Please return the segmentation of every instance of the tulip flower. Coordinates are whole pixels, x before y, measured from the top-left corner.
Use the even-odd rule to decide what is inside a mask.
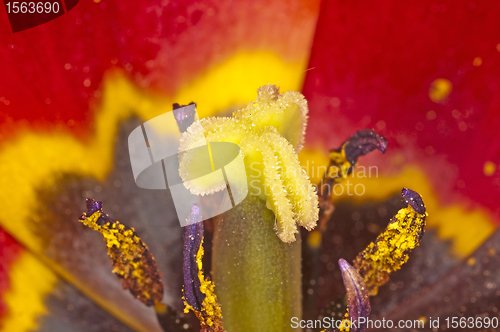
[[[214,3],[206,1],[121,1],[81,1],[64,15],[38,26],[13,34],[6,14],[1,15],[0,155],[0,331],[212,331],[291,330],[336,330],[335,326],[309,326],[318,320],[334,318],[341,322],[390,319],[395,325],[382,330],[405,330],[398,322],[422,322],[425,331],[434,328],[497,329],[499,314],[499,210],[500,188],[498,128],[500,53],[499,4],[482,2],[422,1],[416,3],[282,0]],[[238,144],[262,164],[258,186],[264,194],[251,197],[216,219],[180,227],[169,190],[146,190],[136,186],[130,166],[127,137],[140,123],[194,101],[202,124],[215,133],[214,116],[263,127],[238,137]],[[281,96],[291,91],[305,100],[308,113],[300,112],[280,125],[259,120],[248,111],[258,101],[257,88],[277,85]],[[276,169],[285,162],[304,170],[305,178],[283,177]],[[368,324],[350,331],[379,329]],[[189,218],[200,219],[195,206]],[[280,188],[265,195],[264,188]]]

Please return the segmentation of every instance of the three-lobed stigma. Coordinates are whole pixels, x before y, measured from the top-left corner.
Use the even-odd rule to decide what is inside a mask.
[[[255,195],[266,201],[266,205],[276,216],[276,229],[278,237],[285,242],[293,242],[298,231],[297,225],[302,226],[309,230],[316,226],[319,211],[317,194],[306,173],[300,166],[297,155],[303,145],[308,111],[307,102],[300,93],[291,91],[280,94],[278,88],[272,84],[259,88],[257,99],[246,107],[234,113],[232,117],[215,117],[203,119],[194,123],[182,134],[180,151],[187,151],[207,143],[218,142],[231,142],[239,145],[242,153],[236,158],[243,158],[248,178],[239,180],[247,182],[249,189],[249,195]],[[199,180],[190,182],[189,176],[190,168],[196,166],[196,156],[185,154],[180,157],[180,175],[185,185],[193,194],[202,195],[225,189],[225,184],[205,185]]]

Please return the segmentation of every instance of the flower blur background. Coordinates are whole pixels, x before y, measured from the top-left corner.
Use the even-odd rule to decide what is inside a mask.
[[[401,205],[398,194],[404,185],[421,193],[428,209],[427,230],[420,248],[372,301],[372,316],[395,319],[487,315],[497,317],[500,304],[499,233],[495,231],[500,220],[500,140],[497,132],[500,125],[500,3],[492,1],[445,1],[393,2],[277,0],[259,1],[82,1],[68,13],[48,23],[13,34],[5,12],[0,13],[0,258],[0,331],[161,331],[153,312],[132,298],[113,274],[101,238],[77,222],[88,196],[102,201],[115,219],[135,228],[149,246],[164,277],[166,303],[181,309],[181,231],[169,192],[141,190],[134,183],[127,150],[127,136],[139,123],[171,110],[173,103],[197,102],[200,117],[227,114],[255,99],[257,87],[271,82],[286,90],[300,90],[309,101],[310,117],[301,162],[315,183],[321,178],[320,166],[328,164],[327,153],[359,129],[372,128],[389,138],[389,149],[385,156],[375,153],[361,160],[361,167],[375,166],[376,173],[350,178],[351,187],[333,194],[336,209],[323,240],[320,276],[314,285],[304,279],[304,318],[311,318],[344,290],[336,261],[340,256],[350,261],[377,236]]]

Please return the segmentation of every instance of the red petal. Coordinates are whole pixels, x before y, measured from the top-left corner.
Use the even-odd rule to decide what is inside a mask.
[[[325,1],[321,10],[309,67],[315,68],[309,71],[305,82],[304,93],[310,102],[311,116],[307,142],[315,144],[320,141],[328,147],[334,147],[356,130],[365,127],[374,128],[389,139],[389,153],[399,148],[406,158],[406,162],[417,162],[426,168],[443,201],[448,201],[458,193],[494,213],[496,217],[500,217],[500,208],[497,203],[500,199],[500,174],[493,165],[500,165],[500,142],[498,138],[500,99],[500,26],[498,22],[500,3],[437,1],[402,2],[386,1],[367,2],[359,1]],[[429,90],[433,81],[442,77],[452,83],[452,90],[448,97],[434,102],[430,99]]]
[[[0,228],[0,321],[6,313],[7,313],[8,309],[3,301],[3,295],[10,287],[9,276],[9,272],[11,264],[18,258],[20,253],[23,251],[22,246],[13,239],[10,235]]]
[[[140,86],[156,88],[170,95],[210,66],[221,62],[239,50],[251,51],[265,49],[284,55],[285,60],[295,60],[298,54],[302,57],[309,44],[310,30],[303,28],[317,13],[317,1],[295,1],[291,3],[280,0],[266,1],[255,1],[233,4],[192,0],[188,1],[82,1],[70,12],[48,23],[18,33],[12,34],[6,15],[2,15],[0,19],[2,72],[0,87],[0,123],[3,123],[2,134],[22,125],[22,120],[30,120],[30,127],[56,123],[71,127],[82,135],[88,132],[88,126],[93,120],[93,102],[100,98],[99,88],[105,71],[114,68],[124,69]]]

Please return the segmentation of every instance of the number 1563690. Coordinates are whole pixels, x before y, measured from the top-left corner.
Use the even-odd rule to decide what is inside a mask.
[[[8,2],[4,5],[6,5],[7,13],[15,13],[13,14],[22,13],[32,13],[30,14],[39,13],[37,14],[46,13],[58,13],[60,10],[60,6],[58,2],[36,2],[38,3],[32,2]]]

